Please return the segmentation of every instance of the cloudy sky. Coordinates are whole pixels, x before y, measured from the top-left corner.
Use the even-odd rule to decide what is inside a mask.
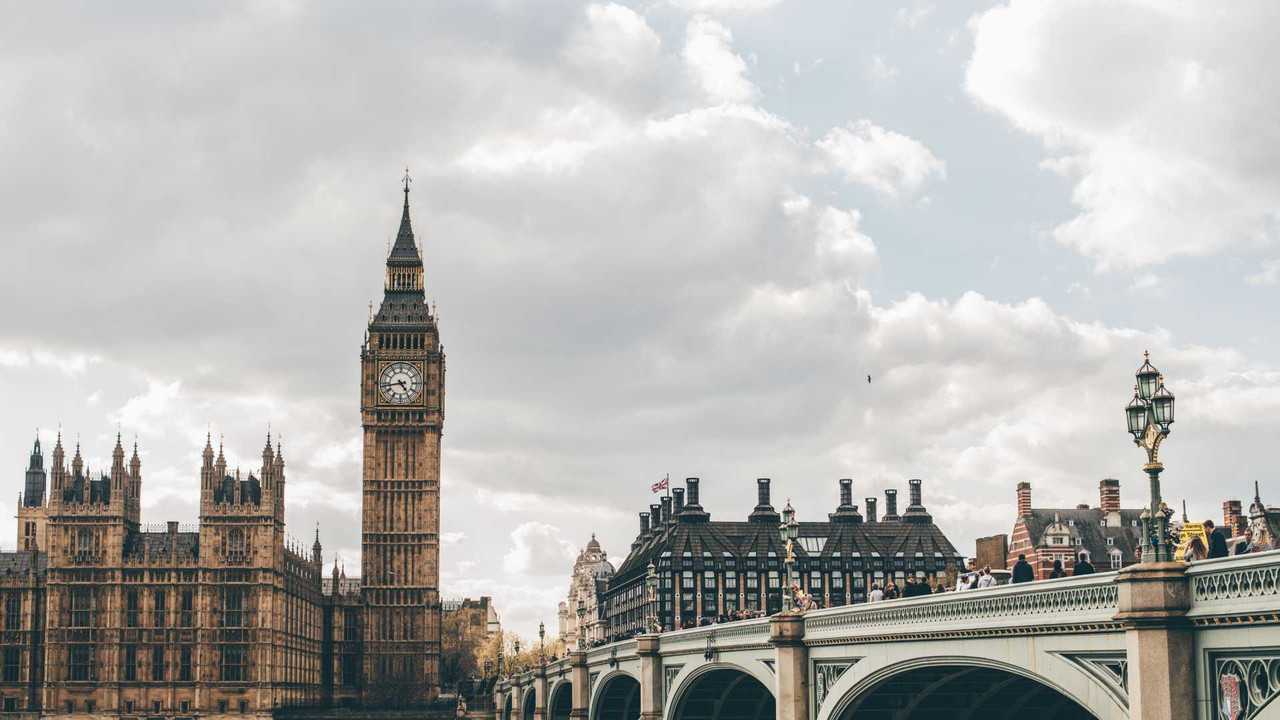
[[[1276,3],[1008,2],[698,0],[309,4],[282,1],[242,4],[24,5],[0,29],[0,457],[8,458],[0,546],[14,547],[13,504],[33,435],[81,438],[91,467],[106,467],[117,427],[142,447],[145,521],[195,520],[199,455],[207,430],[225,437],[231,463],[252,468],[268,425],[285,440],[290,533],[308,540],[318,521],[327,557],[359,568],[358,346],[400,212],[399,178],[406,163],[414,173],[413,215],[449,358],[443,487],[444,594],[494,596],[509,626],[529,636],[540,618],[552,625],[572,557],[594,531],[620,562],[657,478],[699,476],[713,518],[742,518],[754,502],[754,477],[772,476],[778,503],[790,497],[805,520],[834,508],[839,477],[853,477],[858,499],[924,477],[926,504],[960,549],[1012,525],[1015,482],[1030,480],[1038,506],[1096,502],[1099,478],[1119,477],[1127,506],[1142,502],[1142,457],[1122,428],[1134,370],[1148,347],[1178,398],[1179,418],[1165,452],[1167,494],[1199,517],[1219,516],[1222,498],[1250,496],[1254,479],[1279,502],[1266,453],[1280,430],[1280,339],[1273,330],[1280,297],[1280,99],[1271,69],[1280,64],[1280,7]]]

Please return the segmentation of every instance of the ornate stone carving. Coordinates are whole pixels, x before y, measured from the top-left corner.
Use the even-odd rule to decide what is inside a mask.
[[[853,658],[844,660],[815,662],[813,666],[814,674],[814,706],[815,711],[821,707],[830,689],[843,674],[847,670],[861,658]]]
[[[1228,720],[1249,720],[1255,716],[1280,693],[1280,647],[1263,650],[1217,653],[1211,654],[1211,689],[1214,699],[1214,707],[1219,716]]]
[[[1128,708],[1128,686],[1127,657],[1125,652],[1093,652],[1089,653],[1058,653],[1061,657],[1070,662],[1104,686],[1124,707]]]
[[[664,696],[669,696],[675,679],[679,674],[684,665],[669,665],[664,667]]]

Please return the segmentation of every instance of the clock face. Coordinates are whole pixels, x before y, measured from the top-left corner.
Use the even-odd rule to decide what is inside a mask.
[[[387,401],[396,404],[406,404],[416,399],[421,392],[421,371],[414,365],[407,362],[394,362],[384,367],[379,376],[378,385],[383,398]]]

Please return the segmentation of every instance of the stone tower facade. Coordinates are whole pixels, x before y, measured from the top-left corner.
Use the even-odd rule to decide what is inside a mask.
[[[363,438],[362,593],[365,606],[363,656],[366,701],[372,703],[418,701],[434,698],[439,693],[440,631],[439,569],[440,453],[444,414],[445,360],[435,317],[426,302],[423,263],[410,223],[407,176],[404,204],[398,235],[386,261],[384,296],[380,308],[371,319],[361,351],[361,401]]]

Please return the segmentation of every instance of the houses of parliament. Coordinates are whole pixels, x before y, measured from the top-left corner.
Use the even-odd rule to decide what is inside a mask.
[[[445,362],[436,321],[426,302],[422,257],[410,225],[408,177],[398,234],[386,260],[385,290],[380,309],[370,320],[360,352],[360,400],[363,434],[362,577],[349,579],[336,567],[325,577],[318,529],[310,552],[285,540],[286,470],[284,449],[268,435],[256,472],[229,471],[222,447],[207,437],[199,463],[199,526],[143,526],[140,515],[144,478],[136,443],[128,457],[118,434],[109,471],[90,472],[76,443],[71,450],[59,435],[47,464],[38,438],[32,449],[18,506],[17,551],[0,554],[0,712],[34,717],[51,715],[155,718],[268,716],[284,708],[333,705],[410,705],[431,700],[439,693],[440,625],[439,572],[439,489]]]

